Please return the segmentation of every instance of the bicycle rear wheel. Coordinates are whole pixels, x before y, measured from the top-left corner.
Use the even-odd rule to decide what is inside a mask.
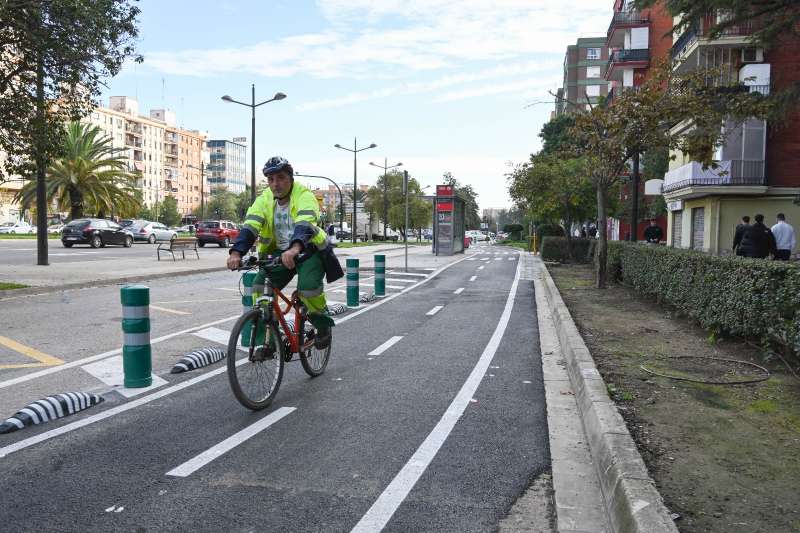
[[[304,370],[310,377],[316,377],[324,373],[326,367],[329,359],[331,348],[332,340],[324,350],[318,349],[312,345],[308,349],[301,352],[300,355],[300,360]]]
[[[227,357],[229,383],[235,397],[242,405],[252,410],[260,410],[269,406],[277,393],[282,379],[284,364],[284,345],[274,322],[266,322],[260,310],[254,309],[241,316],[234,325],[229,339]],[[237,361],[237,357],[243,353],[247,354],[247,358]],[[248,346],[242,346],[242,340]]]

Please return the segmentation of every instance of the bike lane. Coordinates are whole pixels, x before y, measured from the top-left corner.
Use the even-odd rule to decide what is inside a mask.
[[[332,360],[324,376],[310,381],[295,362],[290,365],[275,403],[266,413],[248,413],[233,400],[224,374],[88,427],[0,458],[0,490],[10,497],[0,513],[3,523],[15,523],[23,530],[193,529],[198,530],[350,530],[403,467],[440,418],[476,364],[503,311],[517,262],[487,265],[475,282],[468,282],[477,265],[462,261],[421,287],[336,327]],[[462,419],[389,525],[389,529],[448,530],[446,523],[432,521],[431,516],[464,516],[458,530],[483,530],[498,519],[534,475],[546,467],[547,433],[535,345],[503,347],[505,336],[495,357],[502,358],[493,378],[485,378]],[[284,406],[297,410],[187,477],[174,479],[165,473]],[[378,356],[367,354],[393,336],[404,337]],[[485,519],[475,520],[467,509],[476,508]],[[532,303],[511,315],[522,319]],[[440,304],[444,309],[431,316],[425,314]]]

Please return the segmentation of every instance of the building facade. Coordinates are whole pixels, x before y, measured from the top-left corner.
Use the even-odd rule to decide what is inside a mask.
[[[796,114],[779,127],[757,119],[725,124],[726,140],[715,154],[719,169],[703,169],[701,165],[677,152],[664,179],[662,193],[669,209],[668,243],[672,246],[706,251],[717,254],[729,254],[731,250],[735,227],[742,215],[764,214],[768,223],[774,221],[776,213],[782,212],[793,225],[800,223],[800,160],[800,127]],[[726,15],[721,12],[711,14],[697,21],[676,38],[671,52],[674,70],[682,72],[704,67],[721,69],[724,82],[741,82],[749,91],[764,94],[789,87],[800,80],[800,56],[797,52],[797,38],[787,38],[778,46],[766,50],[753,45],[749,37],[759,22],[754,20],[729,28],[717,38],[709,38],[709,29]],[[692,124],[682,123],[673,127],[673,133],[678,134],[691,128]]]
[[[246,164],[247,152],[245,145],[226,140],[215,139],[207,141],[207,145],[209,153],[208,178],[208,183],[212,193],[216,189],[223,187],[228,191],[237,194],[245,191],[247,184]]]
[[[586,108],[599,102],[600,97],[607,97],[609,82],[603,78],[608,61],[608,50],[605,37],[578,38],[575,45],[568,46],[565,56],[563,71],[563,87],[557,92],[556,115],[574,111],[577,107]]]

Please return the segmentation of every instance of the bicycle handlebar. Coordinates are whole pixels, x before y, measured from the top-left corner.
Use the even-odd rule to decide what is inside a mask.
[[[242,265],[235,270],[239,271],[252,269],[256,267],[265,268],[274,268],[283,265],[280,255],[276,256],[269,256],[264,259],[258,259],[258,256],[251,255],[242,258]],[[295,257],[295,264],[298,265],[308,259],[313,254],[310,252],[302,252]]]

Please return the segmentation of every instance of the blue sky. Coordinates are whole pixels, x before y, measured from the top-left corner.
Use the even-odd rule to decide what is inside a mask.
[[[352,182],[352,155],[332,147],[337,143],[351,147],[355,136],[360,146],[376,143],[379,147],[359,154],[359,183],[373,183],[380,172],[367,162],[399,162],[424,185],[436,185],[446,171],[478,190],[480,207],[510,207],[504,173],[540,147],[538,133],[554,106],[549,103],[525,108],[531,102],[552,100],[548,93],[560,86],[564,50],[580,36],[604,34],[611,16],[612,0],[337,0],[216,0],[141,0],[139,52],[144,56],[144,64],[126,66],[102,95],[105,106],[110,95],[137,96],[141,111],[165,107],[176,112],[179,126],[206,131],[214,138],[250,137],[250,109],[219,100],[223,94],[248,102],[253,82],[259,102],[282,90],[289,98],[257,108],[257,167],[272,154],[287,156],[299,172],[328,175],[341,182]]]

